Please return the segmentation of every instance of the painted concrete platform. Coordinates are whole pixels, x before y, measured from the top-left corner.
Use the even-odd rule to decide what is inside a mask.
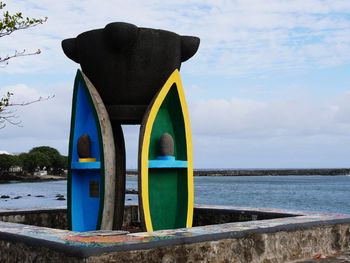
[[[263,214],[280,216],[279,218],[240,222],[231,222],[171,230],[165,230],[148,233],[143,232],[131,233],[116,231],[103,231],[79,233],[61,229],[57,229],[6,222],[0,222],[0,262],[13,262],[13,258],[20,262],[152,262],[284,262],[311,258],[318,253],[325,255],[331,255],[348,249],[350,244],[350,215],[338,214],[308,213],[297,211],[289,211],[270,209],[260,209],[223,206],[196,206],[195,214],[210,217],[231,213],[248,214]]]

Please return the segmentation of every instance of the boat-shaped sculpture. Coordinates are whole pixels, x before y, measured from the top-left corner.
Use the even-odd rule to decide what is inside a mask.
[[[139,152],[139,203],[141,215],[141,220],[144,230],[150,231],[188,227],[192,227],[194,195],[193,174],[192,143],[188,111],[182,86],[179,71],[175,70],[164,85],[148,108],[141,125]]]
[[[71,126],[69,146],[68,192],[68,218],[70,229],[74,231],[109,230],[113,229],[113,222],[115,202],[115,186],[116,166],[115,147],[111,123],[104,105],[97,91],[87,77],[79,70],[78,71],[75,80],[73,96]]]

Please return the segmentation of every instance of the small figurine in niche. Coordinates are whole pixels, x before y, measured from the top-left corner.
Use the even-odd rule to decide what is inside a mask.
[[[96,160],[96,158],[92,158],[91,155],[91,140],[88,134],[83,134],[83,135],[79,137],[77,144],[77,149],[79,158],[79,162],[95,162]]]
[[[160,156],[157,157],[157,159],[175,159],[174,154],[174,141],[172,137],[169,133],[163,133],[159,141],[160,151]]]

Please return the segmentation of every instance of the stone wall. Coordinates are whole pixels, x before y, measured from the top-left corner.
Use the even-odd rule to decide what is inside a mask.
[[[83,258],[72,257],[63,253],[59,253],[51,249],[45,248],[43,247],[33,246],[19,242],[12,242],[8,241],[0,240],[0,262],[6,263],[10,263],[17,262],[30,263],[34,262],[38,263],[55,262],[59,263],[68,262],[74,263],[81,262],[86,262]]]
[[[211,208],[195,208],[194,213],[193,226],[199,226],[237,222],[272,219],[277,218],[281,218],[293,216],[292,214],[267,212],[247,210],[230,210]],[[0,212],[0,221],[47,227],[61,229],[68,229],[67,214],[66,209],[42,209],[40,210],[8,211],[4,212]],[[140,221],[138,209],[138,206],[135,205],[125,206],[123,225],[123,228],[129,230],[139,230],[140,225]]]
[[[60,253],[54,250],[33,245],[33,246],[19,242],[13,242],[0,240],[0,262],[97,262],[113,262],[117,263],[128,262],[162,262],[166,263],[175,262],[179,263],[184,262],[225,262],[248,263],[271,263],[286,262],[306,258],[311,258],[316,254],[330,255],[340,251],[348,250],[350,244],[349,239],[350,233],[348,224],[341,224],[339,225],[327,226],[289,231],[279,231],[271,233],[252,233],[239,238],[232,237],[232,238],[178,245],[173,246],[167,245],[150,249],[113,252],[84,258],[63,253]]]
[[[53,228],[62,229],[67,229],[68,226],[66,209],[41,209],[39,210],[32,210],[12,211],[0,212],[0,221],[31,225]]]
[[[260,220],[264,220],[269,219],[290,217],[295,216],[292,214],[267,212],[247,210],[233,210],[210,208],[195,208],[194,213],[193,226],[201,226],[208,225],[221,224],[233,222],[240,222]]]
[[[275,263],[311,258],[316,254],[329,255],[342,251],[348,250],[350,246],[350,217],[346,217],[336,214],[332,216],[327,214],[323,215],[313,214],[306,216],[295,215],[288,213],[257,210],[239,210],[235,208],[219,208],[202,206],[195,209],[194,222],[198,227],[186,230],[180,230],[174,234],[164,232],[166,236],[149,233],[145,235],[146,240],[151,235],[149,243],[143,240],[124,245],[120,244],[110,248],[101,246],[87,249],[64,242],[58,242],[51,239],[39,239],[48,231],[54,232],[59,230],[41,229],[30,230],[30,235],[6,232],[7,225],[0,229],[0,262],[134,262],[202,262]],[[66,209],[48,209],[33,211],[0,212],[0,220],[4,221],[65,229],[67,225]],[[136,226],[139,222],[138,206],[127,206],[124,219],[124,227]],[[258,219],[259,221],[228,224],[200,227],[204,225],[221,223],[249,221]],[[179,235],[184,235],[179,239],[175,238]],[[23,229],[29,229],[26,225]],[[168,237],[163,239],[158,237]]]
[[[283,231],[260,233],[252,233],[239,238],[222,239],[197,243],[158,247],[153,249],[128,251],[105,254],[88,258],[86,262],[113,262],[117,263],[128,262],[165,262],[163,263],[180,262],[224,262],[247,263],[273,263],[286,262],[306,258],[312,258],[315,254],[330,255],[340,251],[348,250],[350,243],[350,224],[348,224],[318,227],[307,229],[302,228],[291,231]]]

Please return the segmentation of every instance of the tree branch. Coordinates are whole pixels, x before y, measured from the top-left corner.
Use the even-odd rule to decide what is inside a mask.
[[[47,21],[47,17],[40,19],[35,18],[23,17],[22,13],[20,12],[14,13],[16,14],[11,14],[7,11],[5,11],[4,13],[3,11],[3,16],[0,20],[0,38],[11,34],[15,31],[21,30],[36,26],[42,24]],[[6,5],[5,3],[1,2],[0,3],[0,10],[2,10]]]
[[[8,111],[4,110],[1,112],[0,119],[0,129],[1,129],[5,128],[7,123],[20,127],[22,127],[21,125],[21,121],[17,121],[15,120],[19,118],[19,116],[15,114],[15,111]]]
[[[14,93],[8,92],[7,93],[0,101],[0,129],[1,129],[5,128],[7,123],[18,126],[18,127],[22,127],[21,122],[22,121],[20,121],[15,120],[19,118],[19,116],[15,114],[16,110],[8,110],[7,111],[8,107],[21,106],[25,106],[39,102],[44,101],[51,99],[55,97],[55,95],[53,95],[45,97],[39,97],[38,99],[30,101],[25,101],[21,103],[12,103],[11,104],[10,99],[13,94]]]
[[[33,19],[34,23],[33,21],[31,25],[31,20],[20,22],[16,22],[18,23],[17,26],[10,29],[8,28],[2,28],[1,26],[1,22],[2,24],[3,20],[0,20],[0,38],[11,34],[15,31],[26,29],[32,27],[38,26],[38,25],[42,24],[47,21],[48,17],[43,18],[45,19]],[[16,13],[19,14],[21,13]],[[27,17],[26,19],[28,19]],[[27,24],[28,23],[30,24]]]
[[[23,17],[22,13],[18,12],[14,14],[10,14],[8,11],[4,11],[0,20],[0,38],[11,34],[16,31],[25,29],[36,26],[42,24],[46,22],[48,18],[46,17],[39,19],[35,18]],[[8,63],[9,60],[16,57],[36,55],[41,53],[40,49],[36,50],[38,51],[28,53],[24,50],[19,52],[16,50],[13,55],[7,55],[4,57],[0,57],[0,67],[5,67]],[[0,10],[1,10],[7,5],[0,0]]]
[[[7,55],[4,57],[0,57],[0,67],[5,67],[9,62],[7,61],[13,58],[27,56],[36,55],[41,53],[41,51],[39,48],[37,51],[30,53],[24,53],[27,51],[25,50],[18,52],[17,49],[13,55]],[[4,65],[1,65],[2,64]]]
[[[56,97],[54,96],[56,95],[50,95],[52,96],[42,97],[40,96],[38,99],[30,101],[19,103],[10,103],[7,105],[8,107],[17,106],[25,106],[35,103],[48,100]]]
[[[2,18],[0,15],[0,38],[11,34],[16,31],[34,27],[47,21],[47,17],[40,19],[35,18],[23,17],[21,11],[11,15],[8,11],[3,11]],[[5,128],[7,123],[18,126],[22,123],[16,119],[19,117],[15,114],[15,110],[8,110],[8,107],[19,106],[24,106],[32,104],[37,102],[47,100],[55,97],[53,96],[43,97],[39,97],[38,99],[30,101],[26,101],[21,103],[14,103],[10,102],[10,99],[13,94],[14,93],[8,92],[0,99],[0,129]],[[16,51],[11,55],[7,55],[3,57],[0,57],[0,68],[5,67],[10,59],[17,57],[36,55],[41,53],[40,48],[34,52],[26,53],[26,50],[20,51]],[[0,1],[0,10],[3,10],[5,8],[6,4]]]

